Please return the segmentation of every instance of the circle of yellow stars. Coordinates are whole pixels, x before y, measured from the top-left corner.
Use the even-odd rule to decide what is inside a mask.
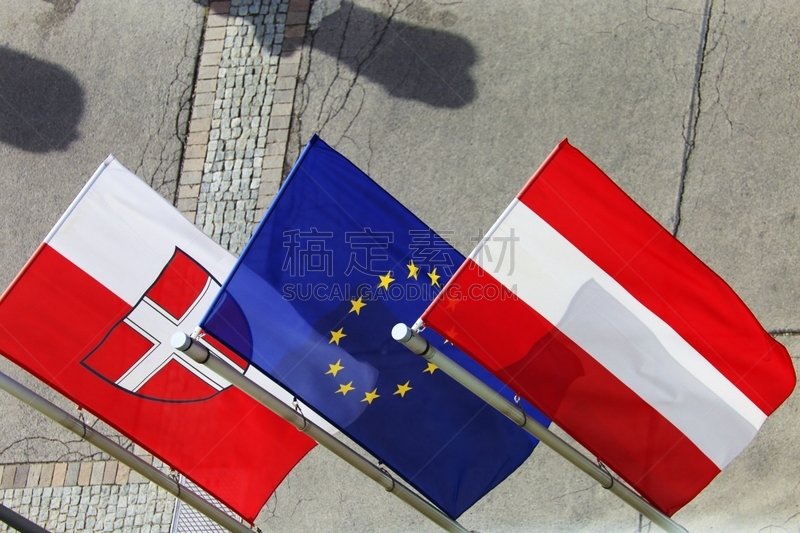
[[[392,282],[397,281],[392,276],[394,272],[390,271],[379,277],[378,289],[382,288],[388,290]],[[348,335],[344,331],[344,326],[330,333],[329,344],[335,344],[339,346],[342,339]],[[351,308],[348,312],[360,315],[362,309],[368,305],[360,295],[359,299],[350,300]],[[397,388],[393,395],[398,395],[402,398],[413,389],[409,380],[402,384],[397,384]],[[408,272],[407,278],[418,280],[420,268],[411,260],[407,266]],[[345,396],[355,389],[352,380],[347,383],[341,383],[335,393]],[[364,397],[361,401],[371,405],[373,401],[381,397],[376,388],[364,393]],[[340,359],[330,365],[326,375],[330,374],[334,377],[345,368]],[[432,286],[440,287],[439,280],[441,276],[437,274],[436,266],[427,275]],[[422,371],[432,375],[438,368],[435,364],[428,362],[426,368]]]

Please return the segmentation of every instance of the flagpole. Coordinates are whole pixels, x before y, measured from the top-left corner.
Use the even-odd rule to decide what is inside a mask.
[[[267,391],[211,352],[205,347],[184,333],[179,332],[172,336],[172,346],[184,353],[196,362],[204,365],[297,428],[379,484],[388,492],[393,494],[447,531],[454,533],[470,533],[464,527],[391,476],[387,471],[376,466],[291,407]]]
[[[1,504],[0,505],[0,521],[8,525],[13,529],[22,533],[49,533],[46,529],[31,521]]]
[[[612,477],[610,473],[582,454],[533,418],[525,415],[523,411],[467,371],[429,343],[415,331],[404,324],[397,324],[392,331],[392,337],[414,353],[426,359],[541,441],[600,483],[603,487],[616,495],[654,523],[669,533],[688,533],[687,530],[647,502],[620,481]]]
[[[166,474],[146,462],[128,450],[119,445],[54,404],[12,379],[0,371],[0,388],[43,414],[140,474],[160,487],[178,498],[221,526],[235,533],[252,533],[251,529],[233,518]]]

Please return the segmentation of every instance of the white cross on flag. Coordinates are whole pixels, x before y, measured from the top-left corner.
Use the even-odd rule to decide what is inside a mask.
[[[0,299],[0,353],[145,448],[252,523],[263,504],[292,467],[315,445],[312,440],[228,383],[170,348],[170,337],[177,331],[192,333],[234,263],[234,258],[190,223],[151,188],[109,156]],[[263,376],[231,353],[218,353],[264,386]]]
[[[180,249],[176,249],[173,256],[153,284],[140,299],[126,317],[110,330],[105,339],[83,360],[83,364],[105,379],[128,391],[150,399],[177,402],[198,401],[208,399],[231,384],[173,348],[170,343],[162,342],[178,330],[191,330],[200,321],[221,285],[195,261]],[[244,372],[247,368],[247,363],[234,355],[209,347],[213,352]],[[176,383],[181,383],[182,387],[175,387]]]

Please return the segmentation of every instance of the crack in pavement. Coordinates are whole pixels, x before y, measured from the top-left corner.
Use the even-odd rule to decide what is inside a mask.
[[[351,5],[347,15],[341,41],[337,51],[336,60],[336,74],[326,89],[320,107],[317,118],[317,128],[320,132],[344,110],[354,89],[358,84],[359,78],[364,69],[378,57],[399,34],[396,30],[391,40],[382,49],[381,46],[389,30],[395,16],[407,9],[411,4],[400,10],[400,2],[393,6],[381,27],[374,31],[371,35],[352,56],[356,61],[354,66],[350,67],[353,71],[353,78],[347,79],[342,74],[342,65],[347,62],[343,56],[344,49],[347,42],[348,29],[355,12]],[[335,110],[328,112],[326,118],[322,121],[323,112],[336,82],[341,80],[345,82],[346,88],[344,95],[334,99],[331,105]],[[362,87],[362,96],[357,109],[345,127],[339,141],[345,136],[357,118],[363,106],[364,92]],[[358,60],[360,55],[364,59]],[[336,99],[340,105],[336,106]],[[362,55],[366,50],[366,55]]]
[[[157,128],[148,135],[139,163],[134,171],[175,205],[177,200],[179,185],[179,171],[186,145],[186,136],[191,108],[191,99],[199,65],[198,52],[203,31],[197,32],[196,38],[192,39],[192,32],[197,25],[187,19],[195,16],[190,10],[184,18],[185,37],[183,41],[184,45],[184,56],[174,65],[174,76],[167,87],[161,117]],[[162,142],[165,132],[169,132]]]
[[[800,335],[800,329],[788,328],[781,328],[773,330],[768,330],[767,333],[771,336],[775,337],[776,336],[795,336]]]
[[[692,92],[688,114],[686,127],[684,131],[684,150],[678,187],[678,191],[671,232],[673,236],[677,236],[681,222],[681,211],[689,162],[695,146],[697,124],[699,119],[701,103],[702,103],[700,87],[708,40],[711,13],[714,0],[705,0],[700,36],[700,44],[698,48]]]

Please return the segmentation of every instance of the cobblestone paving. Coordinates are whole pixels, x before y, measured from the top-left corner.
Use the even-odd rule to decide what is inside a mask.
[[[288,1],[232,0],[229,21],[218,76],[216,96],[213,108],[207,155],[198,200],[198,214],[195,222],[209,235],[233,252],[241,251],[256,222],[255,214],[266,146],[269,116],[275,93],[278,65]]]
[[[3,504],[52,532],[134,531],[145,533],[166,532],[170,531],[175,502],[174,498],[151,483],[117,486],[107,485],[13,489],[2,491]],[[14,531],[4,524],[0,523],[0,531]]]
[[[0,465],[0,503],[48,530],[54,532],[133,531],[144,533],[170,532],[175,506],[175,497],[115,461]],[[0,522],[0,532],[15,531]],[[163,469],[162,463],[151,459],[154,465]]]
[[[277,191],[281,181],[301,43],[308,11],[308,0],[230,0],[230,2],[212,2],[201,55],[187,151],[180,183],[178,207],[207,234],[234,253],[239,253]]]

